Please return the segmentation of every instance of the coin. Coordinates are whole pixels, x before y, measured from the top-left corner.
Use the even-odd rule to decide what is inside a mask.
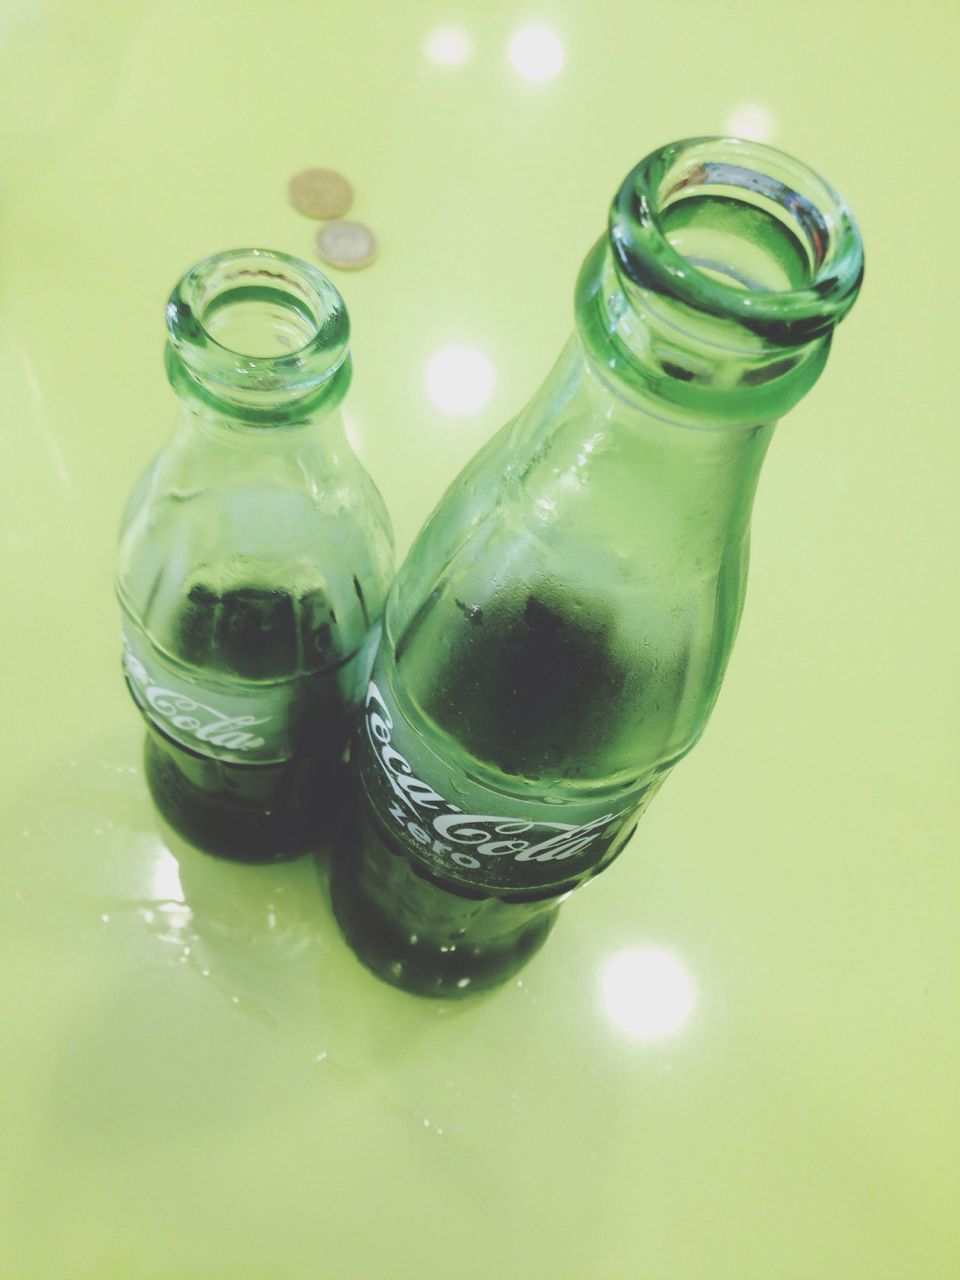
[[[341,219],[327,223],[317,231],[314,240],[317,253],[327,264],[344,269],[357,269],[369,265],[377,255],[377,242],[372,232],[365,224],[355,221]]]
[[[309,217],[319,219],[339,218],[349,210],[353,199],[353,191],[349,182],[340,174],[332,170],[319,168],[309,168],[289,179],[288,190],[291,202],[299,212]]]

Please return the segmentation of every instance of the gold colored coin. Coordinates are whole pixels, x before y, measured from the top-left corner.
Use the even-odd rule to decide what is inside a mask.
[[[314,238],[317,253],[327,264],[343,269],[358,269],[369,265],[377,256],[377,242],[372,232],[365,224],[350,220],[337,220],[329,222],[318,230]]]
[[[353,190],[350,184],[341,174],[329,169],[311,168],[300,172],[290,179],[288,189],[291,202],[298,211],[306,216],[317,219],[340,218],[350,209],[353,198]]]

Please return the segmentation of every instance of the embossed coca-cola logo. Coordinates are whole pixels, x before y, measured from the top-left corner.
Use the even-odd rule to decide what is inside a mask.
[[[174,729],[200,742],[238,752],[252,751],[264,745],[265,738],[249,731],[252,727],[269,723],[270,717],[255,717],[251,715],[228,715],[181,692],[164,687],[155,682],[142,662],[127,649],[124,655],[124,667],[128,676],[136,685],[147,707],[168,722]]]
[[[388,808],[390,816],[419,844],[437,855],[444,855],[461,868],[479,869],[482,859],[509,858],[518,863],[560,861],[584,852],[603,835],[609,835],[611,826],[619,826],[626,811],[606,813],[582,825],[550,821],[534,821],[501,815],[465,813],[415,774],[408,760],[393,745],[394,722],[380,689],[371,681],[365,700],[365,727],[370,746],[397,802]]]

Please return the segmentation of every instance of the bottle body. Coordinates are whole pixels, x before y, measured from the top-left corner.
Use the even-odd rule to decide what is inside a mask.
[[[542,943],[556,916],[558,900],[605,868],[622,849],[670,769],[697,741],[719,688],[742,608],[748,552],[750,503],[772,426],[754,426],[706,440],[684,435],[665,450],[664,423],[626,411],[594,371],[581,342],[574,338],[536,399],[478,455],[448,491],[411,550],[388,597],[384,634],[353,751],[361,792],[361,825],[334,871],[334,905],[349,940],[379,973],[423,993],[456,996],[504,980]]]
[[[136,485],[122,521],[117,587],[123,615],[125,677],[147,724],[146,770],[153,797],[168,820],[185,836],[210,851],[243,858],[287,857],[318,841],[342,795],[342,759],[372,665],[392,562],[392,536],[380,496],[349,447],[337,403],[346,380],[330,394],[290,398],[268,355],[259,354],[258,382],[275,401],[254,405],[254,419],[221,388],[207,400],[176,361],[172,378],[182,404],[176,434]],[[229,315],[231,290],[254,273],[277,275],[275,255],[246,256],[230,270],[222,267],[210,295],[221,299],[218,314]],[[281,326],[287,305],[281,294],[258,319],[261,345]],[[281,268],[305,289],[314,283],[294,260],[281,259]],[[243,294],[238,305],[264,312],[265,299]]]
[[[824,366],[830,329],[801,324],[757,331],[736,311],[704,309],[646,282],[620,241],[625,226],[615,201],[610,235],[589,254],[578,286],[577,333],[548,380],[520,416],[487,445],[448,490],[403,565],[388,599],[384,635],[355,748],[363,804],[362,831],[338,860],[333,883],[335,911],[360,957],[389,981],[431,994],[458,995],[504,979],[543,939],[562,896],[602,870],[619,852],[669,770],[697,742],[718,693],[743,605],[753,494],[775,419],[802,395]],[[673,215],[678,239],[710,281],[729,278],[730,309],[770,299],[771,287],[788,295],[797,248],[771,208],[766,241],[758,228],[754,198],[779,207],[785,184],[763,186],[752,169],[692,154],[670,189],[699,204]],[[730,189],[735,177],[744,191],[744,264],[731,249]],[[391,878],[404,887],[388,900],[381,885]],[[724,190],[704,196],[695,187],[714,183]],[[812,225],[805,212],[797,234]]]

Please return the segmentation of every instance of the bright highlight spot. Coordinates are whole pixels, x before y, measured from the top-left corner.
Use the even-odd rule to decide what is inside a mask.
[[[175,857],[162,846],[159,855],[151,870],[151,898],[157,903],[184,903],[184,897],[179,876],[179,866]]]
[[[508,57],[515,71],[525,79],[537,82],[545,82],[557,76],[563,68],[565,61],[564,45],[555,31],[548,27],[535,25],[520,29],[511,38],[508,48]]]
[[[484,406],[491,397],[495,381],[494,367],[486,357],[476,350],[465,347],[449,347],[437,351],[429,360],[426,367],[426,388],[430,399],[441,409],[452,414],[467,414],[475,412]]]
[[[734,109],[727,119],[725,127],[728,134],[745,139],[760,142],[768,142],[773,135],[776,124],[772,115],[765,107],[753,104],[742,104]]]
[[[344,427],[348,442],[353,452],[359,456],[363,456],[364,444],[364,438],[357,424],[351,416],[347,414],[343,414]]]
[[[696,1002],[696,991],[690,974],[671,952],[657,948],[648,947],[625,950],[615,955],[604,971],[602,985],[604,1005],[610,1018],[617,1027],[640,1040],[658,1040],[673,1035],[683,1027],[691,1015]]]
[[[473,53],[473,43],[468,33],[457,27],[442,27],[434,30],[427,37],[424,48],[427,58],[438,65],[457,66],[465,62]]]

